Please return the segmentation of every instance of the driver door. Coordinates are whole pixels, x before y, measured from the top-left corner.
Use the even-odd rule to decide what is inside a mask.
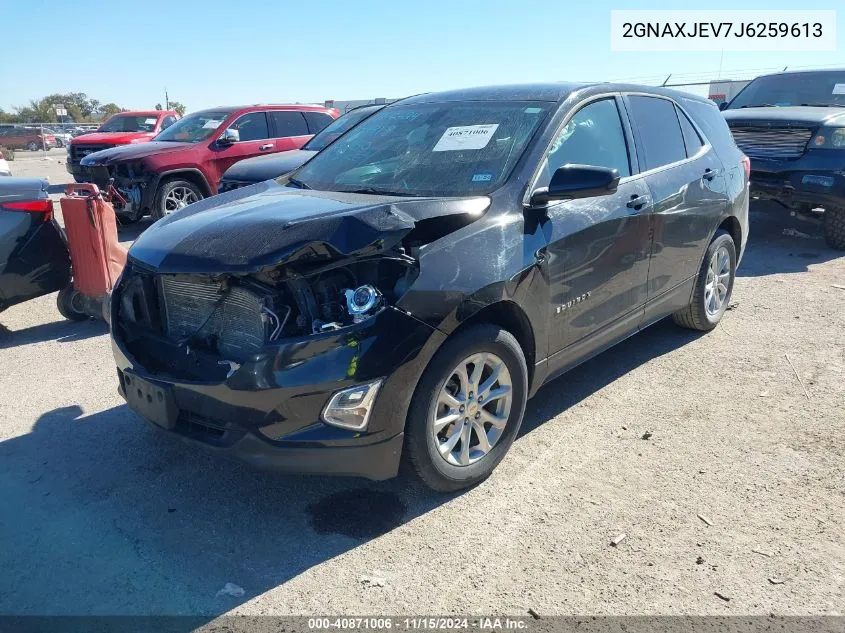
[[[236,162],[250,157],[273,152],[275,145],[270,135],[270,129],[266,112],[262,111],[256,111],[243,114],[233,121],[225,130],[235,130],[239,137],[238,141],[229,145],[222,145],[215,140],[211,146],[213,157],[211,161],[213,172],[214,182],[210,183],[216,193],[219,181],[223,173]]]
[[[550,303],[549,353],[571,348],[572,354],[559,355],[558,363],[567,364],[566,358],[578,357],[587,352],[583,346],[600,346],[639,326],[647,296],[648,267],[651,240],[649,190],[643,179],[634,174],[634,154],[629,125],[622,115],[619,98],[606,97],[587,103],[572,116],[549,147],[536,187],[546,186],[556,168],[569,163],[615,168],[621,176],[617,191],[610,195],[564,201],[549,205],[547,213],[551,225],[548,252]]]

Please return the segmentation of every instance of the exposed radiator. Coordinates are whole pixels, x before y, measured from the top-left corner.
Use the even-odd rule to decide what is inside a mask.
[[[268,325],[262,314],[264,299],[259,295],[243,287],[232,285],[225,288],[219,283],[188,280],[174,276],[164,275],[160,278],[167,336],[173,340],[204,340],[213,344],[225,359],[241,360],[259,351],[267,339]]]
[[[797,158],[803,154],[813,133],[813,129],[807,128],[779,128],[757,127],[738,127],[730,127],[737,145],[748,157],[767,158]]]

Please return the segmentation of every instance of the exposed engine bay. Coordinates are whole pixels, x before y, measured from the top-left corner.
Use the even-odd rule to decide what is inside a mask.
[[[205,379],[214,365],[238,364],[258,353],[269,342],[338,330],[374,316],[401,296],[416,277],[418,270],[414,259],[400,252],[394,257],[383,256],[329,264],[300,275],[284,266],[248,276],[187,274],[181,275],[147,273],[137,267],[127,268],[117,296],[116,331],[132,353],[150,370]]]

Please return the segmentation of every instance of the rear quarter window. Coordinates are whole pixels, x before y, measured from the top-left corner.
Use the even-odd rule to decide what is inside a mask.
[[[735,142],[728,126],[722,114],[715,104],[710,104],[695,100],[680,98],[679,102],[686,112],[690,114],[704,133],[711,145],[715,146],[717,150],[735,147]]]
[[[319,112],[306,111],[303,114],[307,122],[310,134],[317,134],[334,121],[332,117],[325,113]]]

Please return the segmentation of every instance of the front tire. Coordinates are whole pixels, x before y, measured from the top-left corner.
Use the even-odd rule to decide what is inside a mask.
[[[31,142],[27,144],[27,147],[29,151],[38,151],[39,147],[38,143],[32,142]]]
[[[414,472],[429,487],[440,492],[450,492],[473,486],[487,478],[508,451],[520,428],[524,414],[527,395],[527,368],[524,354],[518,342],[509,332],[491,324],[479,324],[460,332],[444,344],[423,373],[411,402],[405,433],[406,440],[405,457]]]
[[[160,219],[188,205],[203,199],[205,196],[201,189],[194,183],[186,180],[175,179],[164,182],[160,185],[156,194],[153,208],[151,214],[154,219]]]
[[[66,319],[73,321],[81,321],[86,320],[90,317],[76,308],[75,301],[79,293],[71,286],[67,286],[58,292],[57,299],[57,308],[61,315]]]
[[[845,250],[845,208],[841,207],[833,207],[835,208],[825,209],[824,216],[824,234],[827,245],[832,248],[839,250]]]
[[[695,283],[691,300],[688,306],[672,315],[674,322],[683,327],[700,331],[709,331],[716,327],[727,309],[729,304],[735,279],[737,258],[735,245],[730,234],[723,230],[718,230],[707,249]]]

